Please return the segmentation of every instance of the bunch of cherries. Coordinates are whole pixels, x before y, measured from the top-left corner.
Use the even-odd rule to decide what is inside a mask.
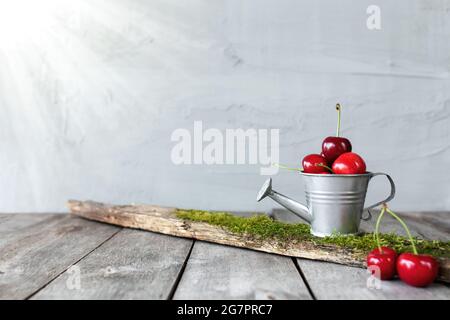
[[[302,159],[303,173],[320,174],[362,174],[366,173],[366,164],[362,157],[352,151],[352,146],[350,140],[340,136],[341,108],[340,104],[336,104],[336,109],[338,113],[338,120],[336,136],[332,136],[325,138],[322,144],[322,150],[321,154],[309,154]]]
[[[378,247],[369,253],[366,260],[368,268],[373,274],[377,274],[381,280],[391,280],[397,274],[400,279],[411,286],[424,287],[432,283],[438,275],[439,265],[435,258],[431,256],[418,254],[414,241],[408,228],[401,218],[397,215],[384,204],[377,220],[374,234]],[[397,256],[397,252],[392,248],[381,245],[379,237],[379,228],[380,222],[385,212],[387,212],[396,219],[398,220],[405,230],[412,245],[413,253],[406,252]]]

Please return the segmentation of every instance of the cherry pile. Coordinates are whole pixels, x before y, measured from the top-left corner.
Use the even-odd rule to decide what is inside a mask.
[[[401,218],[392,211],[384,203],[376,224],[374,236],[376,240],[378,247],[368,254],[366,262],[371,271],[376,274],[375,268],[379,269],[379,276],[381,280],[388,280],[393,279],[396,274],[404,282],[412,286],[419,287],[425,287],[432,283],[438,275],[439,265],[436,259],[431,256],[427,255],[418,254],[414,241],[408,228]],[[407,233],[413,249],[413,253],[406,252],[397,256],[397,252],[392,248],[381,245],[379,237],[379,224],[385,212],[387,212],[392,216],[399,221]]]
[[[352,145],[349,139],[340,136],[341,110],[340,104],[336,104],[336,109],[338,113],[338,120],[336,136],[329,136],[323,140],[321,154],[309,154],[302,159],[303,173],[320,174],[362,174],[366,173],[366,164],[362,157],[352,151]]]

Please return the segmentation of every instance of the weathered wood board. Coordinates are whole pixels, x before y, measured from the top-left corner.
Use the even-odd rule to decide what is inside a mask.
[[[24,299],[34,294],[68,268],[93,250],[121,229],[117,227],[74,218],[66,215],[22,215],[2,226],[0,234],[1,241],[0,246],[0,299]]]
[[[270,299],[291,299],[310,300],[311,297],[291,258],[266,254],[250,250],[230,247],[204,242],[196,242],[187,265],[173,299]]]
[[[3,213],[0,217],[0,248],[8,243],[12,242],[22,234],[26,234],[34,229],[45,228],[45,226],[50,225],[64,218],[62,215],[55,216],[55,214],[27,214],[3,215]]]
[[[130,229],[122,229],[108,241],[75,265],[76,269],[66,271],[35,295],[32,299],[115,299],[167,299],[172,294],[171,290],[176,284],[183,265],[193,244],[193,240],[171,237],[143,231]],[[78,283],[74,283],[70,286],[66,285],[75,275],[74,270],[79,278]]]
[[[149,205],[134,205],[116,206],[90,201],[79,201],[71,200],[68,204],[72,214],[89,219],[122,226],[141,229],[176,236],[212,242],[227,245],[293,257],[332,262],[351,266],[364,267],[365,262],[359,255],[355,256],[350,250],[333,246],[315,245],[309,242],[289,243],[282,244],[272,240],[257,240],[249,236],[234,234],[222,228],[205,223],[179,219],[176,215],[176,208],[164,207]],[[450,282],[450,260],[441,260],[441,269],[440,280]]]
[[[369,275],[365,269],[319,261],[291,258],[228,246],[223,246],[202,241],[196,241],[126,228],[119,228],[101,223],[88,221],[61,214],[0,214],[0,255],[0,298],[15,299],[146,299],[150,298],[233,299],[237,298],[254,299],[347,299],[450,299],[450,286],[438,282],[426,288],[412,288],[399,280],[381,281],[379,289],[366,287]],[[439,221],[444,237],[446,231],[442,227],[448,219],[446,215],[438,218],[432,213],[423,214],[434,218],[435,222],[430,220],[430,226],[423,228],[421,214],[416,213],[418,232],[434,238],[434,224]],[[386,231],[395,226],[387,219],[382,224]],[[78,266],[80,288],[73,288]],[[275,211],[277,218],[290,219],[285,213]],[[114,230],[111,235],[105,234],[105,230]],[[303,284],[307,284],[309,297]],[[106,235],[106,240],[99,240]]]

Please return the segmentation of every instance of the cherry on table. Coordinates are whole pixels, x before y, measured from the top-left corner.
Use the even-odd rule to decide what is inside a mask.
[[[398,257],[396,266],[398,275],[401,280],[408,284],[412,286],[419,287],[423,287],[427,286],[433,282],[436,278],[438,274],[439,265],[435,258],[431,256],[427,255],[423,255],[411,253],[403,253]]]
[[[391,248],[383,246],[384,247],[374,249],[368,254],[366,262],[368,267],[372,267],[375,266],[379,268],[380,272],[379,276],[381,280],[388,280],[392,279],[395,275],[396,271],[396,264],[397,254],[395,250]]]
[[[397,273],[400,279],[411,286],[424,287],[432,283],[437,277],[439,269],[439,265],[437,260],[431,256],[418,253],[414,238],[406,224],[398,215],[388,208],[385,203],[382,208],[381,215],[386,211],[398,221],[404,228],[407,234],[411,244],[413,253],[402,253],[397,259],[396,265]]]

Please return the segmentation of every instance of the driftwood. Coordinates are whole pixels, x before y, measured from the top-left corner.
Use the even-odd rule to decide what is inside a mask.
[[[179,219],[176,214],[176,208],[147,205],[111,205],[90,201],[83,201],[69,200],[68,206],[72,214],[88,219],[120,226],[145,230],[173,236],[188,238],[211,242],[230,246],[239,247],[286,256],[331,262],[346,265],[358,267],[365,267],[365,256],[352,250],[331,245],[316,245],[310,242],[283,243],[273,240],[262,240],[249,236],[232,233],[220,227],[201,222]],[[440,258],[441,271],[438,280],[450,283],[450,259]]]

